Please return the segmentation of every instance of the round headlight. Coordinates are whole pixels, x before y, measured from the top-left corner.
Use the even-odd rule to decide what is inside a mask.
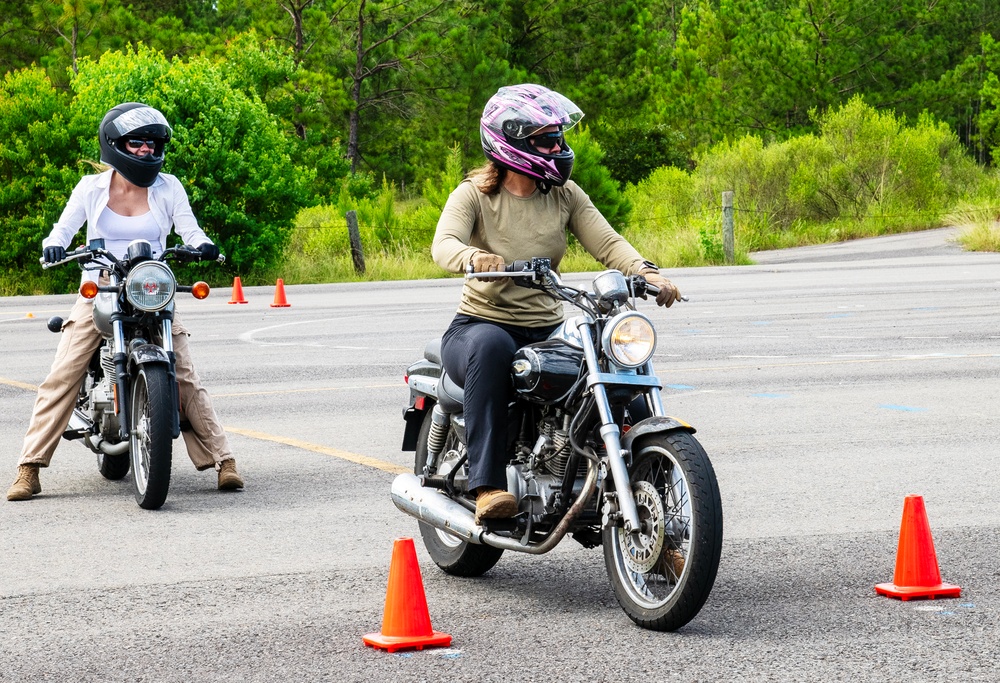
[[[127,277],[125,285],[127,300],[136,308],[145,311],[157,311],[166,307],[173,299],[176,289],[176,282],[172,273],[169,268],[160,262],[151,261],[142,263],[133,268]]]
[[[653,355],[656,344],[656,335],[652,324],[643,314],[636,312],[627,312],[613,318],[605,328],[602,340],[603,348],[612,361],[621,366],[631,368],[643,366]]]

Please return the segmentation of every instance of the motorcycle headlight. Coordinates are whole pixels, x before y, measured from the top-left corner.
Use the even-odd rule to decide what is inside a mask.
[[[607,323],[602,339],[602,344],[606,354],[617,364],[623,367],[633,368],[642,366],[653,356],[656,344],[656,335],[653,325],[643,314],[632,311],[617,316]]]
[[[165,265],[159,262],[149,261],[140,264],[133,268],[127,277],[125,282],[126,298],[135,308],[145,311],[159,311],[166,307],[173,299],[176,291],[176,281],[170,269]]]

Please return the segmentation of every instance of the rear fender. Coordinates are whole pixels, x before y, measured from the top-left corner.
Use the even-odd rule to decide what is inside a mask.
[[[432,409],[435,402],[427,396],[418,395],[413,397],[411,406],[404,410],[403,417],[405,424],[404,435],[401,450],[406,451],[415,451],[418,436],[426,414]]]

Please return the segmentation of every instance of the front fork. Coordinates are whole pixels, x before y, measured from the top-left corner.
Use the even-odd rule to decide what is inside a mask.
[[[624,530],[627,534],[638,533],[641,529],[626,463],[626,454],[621,444],[620,429],[613,416],[592,336],[589,329],[589,323],[585,320],[580,323],[580,336],[589,373],[588,379],[592,389],[601,422],[600,434],[604,443],[617,497],[618,507],[623,519]],[[653,382],[643,382],[648,393],[650,407],[654,415],[663,417],[664,413],[658,382],[653,378]],[[647,376],[652,376],[651,364],[647,364]]]
[[[117,402],[121,441],[127,441],[130,437],[132,428],[131,423],[131,397],[128,388],[129,383],[128,364],[129,350],[126,344],[123,325],[118,310],[112,318],[112,324],[114,351],[113,358],[117,375],[116,383]],[[166,317],[162,322],[161,334],[162,338],[161,345],[169,360],[169,375],[174,396],[173,404],[176,408],[173,415],[172,436],[176,439],[179,435],[179,389],[176,382],[175,363],[172,334],[172,321]]]

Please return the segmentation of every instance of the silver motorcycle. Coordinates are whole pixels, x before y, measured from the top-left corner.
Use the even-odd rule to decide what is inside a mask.
[[[661,396],[662,385],[651,364],[657,337],[651,319],[636,310],[636,300],[658,291],[641,278],[610,269],[595,276],[591,292],[565,285],[546,258],[514,263],[499,273],[466,273],[467,278],[512,277],[517,284],[541,290],[580,309],[581,315],[566,320],[547,340],[525,346],[516,353],[510,370],[515,396],[509,405],[507,488],[518,500],[519,512],[513,519],[474,521],[475,500],[468,490],[468,459],[463,412],[463,391],[442,369],[439,339],[427,344],[423,359],[407,368],[410,405],[405,411],[403,450],[415,451],[415,474],[398,474],[391,487],[392,502],[402,511],[418,519],[421,535],[432,560],[447,574],[477,577],[496,565],[505,550],[539,555],[550,551],[568,534],[587,548],[602,546],[607,571],[620,606],[639,627],[668,631],[678,629],[694,618],[707,600],[717,574],[723,539],[722,503],[714,470],[691,425],[666,415]]]
[[[183,245],[167,249],[156,259],[147,240],[134,240],[123,258],[117,259],[99,239],[66,254],[63,259],[54,263],[41,262],[44,269],[76,261],[84,270],[100,271],[102,284],[87,280],[79,287],[82,296],[94,299],[93,322],[104,338],[90,361],[72,416],[63,436],[67,440],[80,440],[97,455],[98,469],[107,480],[122,480],[132,469],[134,497],[142,509],[159,509],[166,500],[170,481],[173,440],[179,437],[181,428],[172,334],[175,293],[188,291],[196,298],[205,299],[211,290],[205,281],[181,287],[166,261],[171,258],[187,262],[202,260],[199,250]],[[56,316],[48,321],[48,330],[61,333],[64,320]]]

